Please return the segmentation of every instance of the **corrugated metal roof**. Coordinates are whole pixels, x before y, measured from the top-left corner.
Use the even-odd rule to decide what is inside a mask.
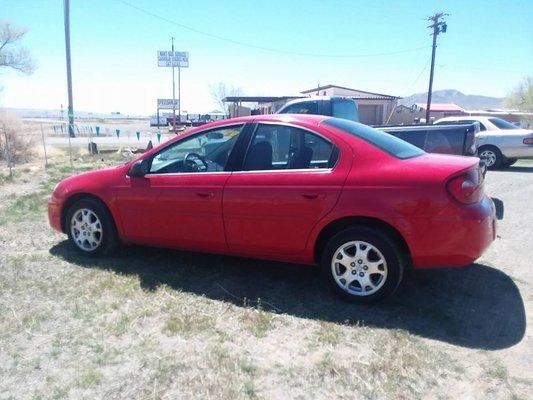
[[[330,85],[320,86],[315,88],[302,91],[301,93],[306,94],[316,92],[322,90],[333,88],[343,89],[344,90],[355,91],[367,94],[371,96],[365,97],[358,97],[364,99],[372,99],[376,98],[383,99],[397,99],[402,98],[397,96],[388,95],[372,92],[356,89],[335,85],[328,84]],[[353,96],[348,96],[351,97]]]
[[[228,96],[221,100],[224,102],[257,102],[261,103],[268,102],[272,102],[281,100],[285,100],[308,97],[306,96]]]

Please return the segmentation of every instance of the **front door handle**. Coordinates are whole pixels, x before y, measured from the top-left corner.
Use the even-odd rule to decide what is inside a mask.
[[[199,191],[201,192],[196,192],[196,195],[203,198],[210,198],[214,197],[214,193],[212,192],[205,192]]]
[[[302,196],[307,199],[314,199],[318,198],[319,194],[317,193],[302,193]]]

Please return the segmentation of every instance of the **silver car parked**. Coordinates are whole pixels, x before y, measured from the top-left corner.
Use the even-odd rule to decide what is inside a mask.
[[[485,164],[489,169],[493,169],[511,166],[519,159],[533,159],[533,130],[529,129],[522,129],[509,122],[497,117],[467,116],[455,116],[453,117],[446,117],[435,121],[435,124],[468,123],[478,122],[480,125],[480,131],[476,136],[478,151],[478,155],[485,160]]]

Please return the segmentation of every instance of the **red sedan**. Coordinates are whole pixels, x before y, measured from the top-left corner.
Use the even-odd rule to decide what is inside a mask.
[[[194,129],[145,153],[137,159],[122,166],[80,174],[64,180],[58,184],[49,202],[49,217],[52,227],[67,234],[74,247],[83,254],[91,256],[108,254],[121,242],[320,265],[324,278],[335,291],[346,298],[362,302],[371,302],[391,294],[397,287],[407,266],[418,268],[456,267],[467,265],[480,256],[495,238],[495,207],[484,193],[478,158],[429,154],[399,139],[364,125],[331,117],[307,115],[269,115],[225,120]]]

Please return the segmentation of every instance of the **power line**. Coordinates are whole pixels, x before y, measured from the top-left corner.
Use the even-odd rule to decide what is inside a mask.
[[[426,70],[431,61],[431,57],[430,56],[417,76],[410,85],[408,89],[405,92],[405,93],[409,93],[414,86],[418,81],[422,75]]]
[[[427,49],[427,46],[422,46],[414,48],[400,50],[389,52],[374,53],[366,54],[335,54],[298,52],[261,46],[221,36],[197,29],[191,26],[175,21],[142,8],[123,0],[115,0],[129,7],[147,15],[165,22],[201,35],[241,46],[274,53],[299,56],[308,57],[341,58],[353,58],[376,57],[393,55],[413,52],[424,49]]]

